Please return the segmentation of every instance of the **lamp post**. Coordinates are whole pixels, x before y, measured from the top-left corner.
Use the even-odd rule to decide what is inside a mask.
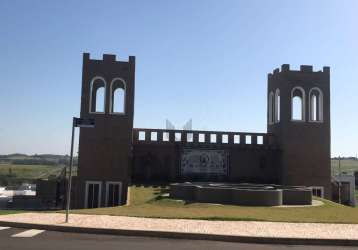
[[[71,144],[70,161],[69,178],[68,178],[66,206],[66,217],[65,222],[68,223],[69,219],[70,202],[71,198],[71,193],[72,177],[73,157],[74,135],[75,137],[75,128],[78,127],[94,128],[95,127],[95,123],[94,119],[89,119],[79,118],[73,117],[72,130]]]

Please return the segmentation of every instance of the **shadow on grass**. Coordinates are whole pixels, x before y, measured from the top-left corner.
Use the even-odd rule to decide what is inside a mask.
[[[176,203],[179,201],[183,204],[180,205],[190,205],[198,202],[187,200],[180,200],[170,198],[169,194],[170,190],[169,183],[136,183],[131,186],[133,186],[141,188],[152,188],[154,189],[153,193],[155,197],[147,201],[146,203],[153,204],[153,203],[162,202]]]
[[[147,202],[149,203],[166,202],[173,203],[173,204],[177,203],[178,205],[178,202],[185,206],[186,205],[190,205],[198,202],[188,200],[184,200],[172,199],[169,195],[169,189],[167,188],[159,190],[155,194],[156,196],[152,199]]]

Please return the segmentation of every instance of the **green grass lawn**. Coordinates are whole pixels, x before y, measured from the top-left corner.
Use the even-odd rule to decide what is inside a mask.
[[[25,182],[32,182],[37,179],[46,179],[50,177],[55,177],[59,176],[62,172],[65,166],[59,165],[33,165],[11,164],[0,164],[0,185],[7,182],[11,185],[12,183],[16,183],[20,181],[20,183]],[[73,168],[72,175],[75,176],[77,175],[77,168],[75,165]]]
[[[4,176],[5,175],[9,175],[9,172],[10,173],[17,176],[16,177],[28,179],[34,179],[44,177],[46,177],[52,174],[56,175],[56,174],[60,173],[63,167],[54,166],[38,165],[24,165],[4,164],[0,164],[0,175]]]
[[[0,210],[0,216],[3,215],[13,214],[18,213],[23,213],[26,211],[20,210]]]
[[[221,220],[271,221],[290,222],[311,222],[334,223],[358,223],[358,208],[352,208],[321,199],[325,205],[314,207],[287,208],[281,207],[259,207],[239,206],[221,205],[198,203],[186,203],[183,201],[170,199],[167,195],[168,189],[164,187],[136,187],[132,186],[130,189],[130,205],[126,206],[106,208],[88,209],[74,210],[73,213],[84,214],[118,215],[127,216],[165,218],[177,218],[198,219]]]

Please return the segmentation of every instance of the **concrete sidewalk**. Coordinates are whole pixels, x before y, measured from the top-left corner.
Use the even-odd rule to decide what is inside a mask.
[[[313,223],[291,223],[269,222],[239,221],[214,221],[198,220],[176,219],[158,219],[117,216],[99,215],[84,215],[70,214],[70,223],[64,223],[65,215],[58,213],[22,213],[24,214],[0,215],[0,225],[14,226],[43,229],[76,232],[103,233],[131,235],[165,237],[186,238],[208,239],[230,241],[244,241],[245,237],[251,242],[258,242],[253,239],[267,243],[278,243],[282,242],[296,244],[324,244],[345,245],[358,245],[358,224],[335,224]],[[200,235],[206,237],[195,237],[195,235]]]

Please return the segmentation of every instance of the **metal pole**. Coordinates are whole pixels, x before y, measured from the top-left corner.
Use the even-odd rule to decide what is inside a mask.
[[[339,175],[341,178],[341,159],[340,155],[338,161],[339,171]]]
[[[338,196],[339,200],[339,204],[341,204],[341,178],[340,180],[341,176],[341,158],[340,155],[338,159],[339,173],[339,177],[338,188],[339,192],[338,192],[339,194],[339,198]]]
[[[65,222],[68,223],[69,219],[69,215],[71,195],[71,187],[72,175],[73,157],[74,136],[75,132],[75,119],[73,119],[72,130],[71,146],[70,161],[69,177],[68,181],[67,190],[66,214],[66,218]]]

